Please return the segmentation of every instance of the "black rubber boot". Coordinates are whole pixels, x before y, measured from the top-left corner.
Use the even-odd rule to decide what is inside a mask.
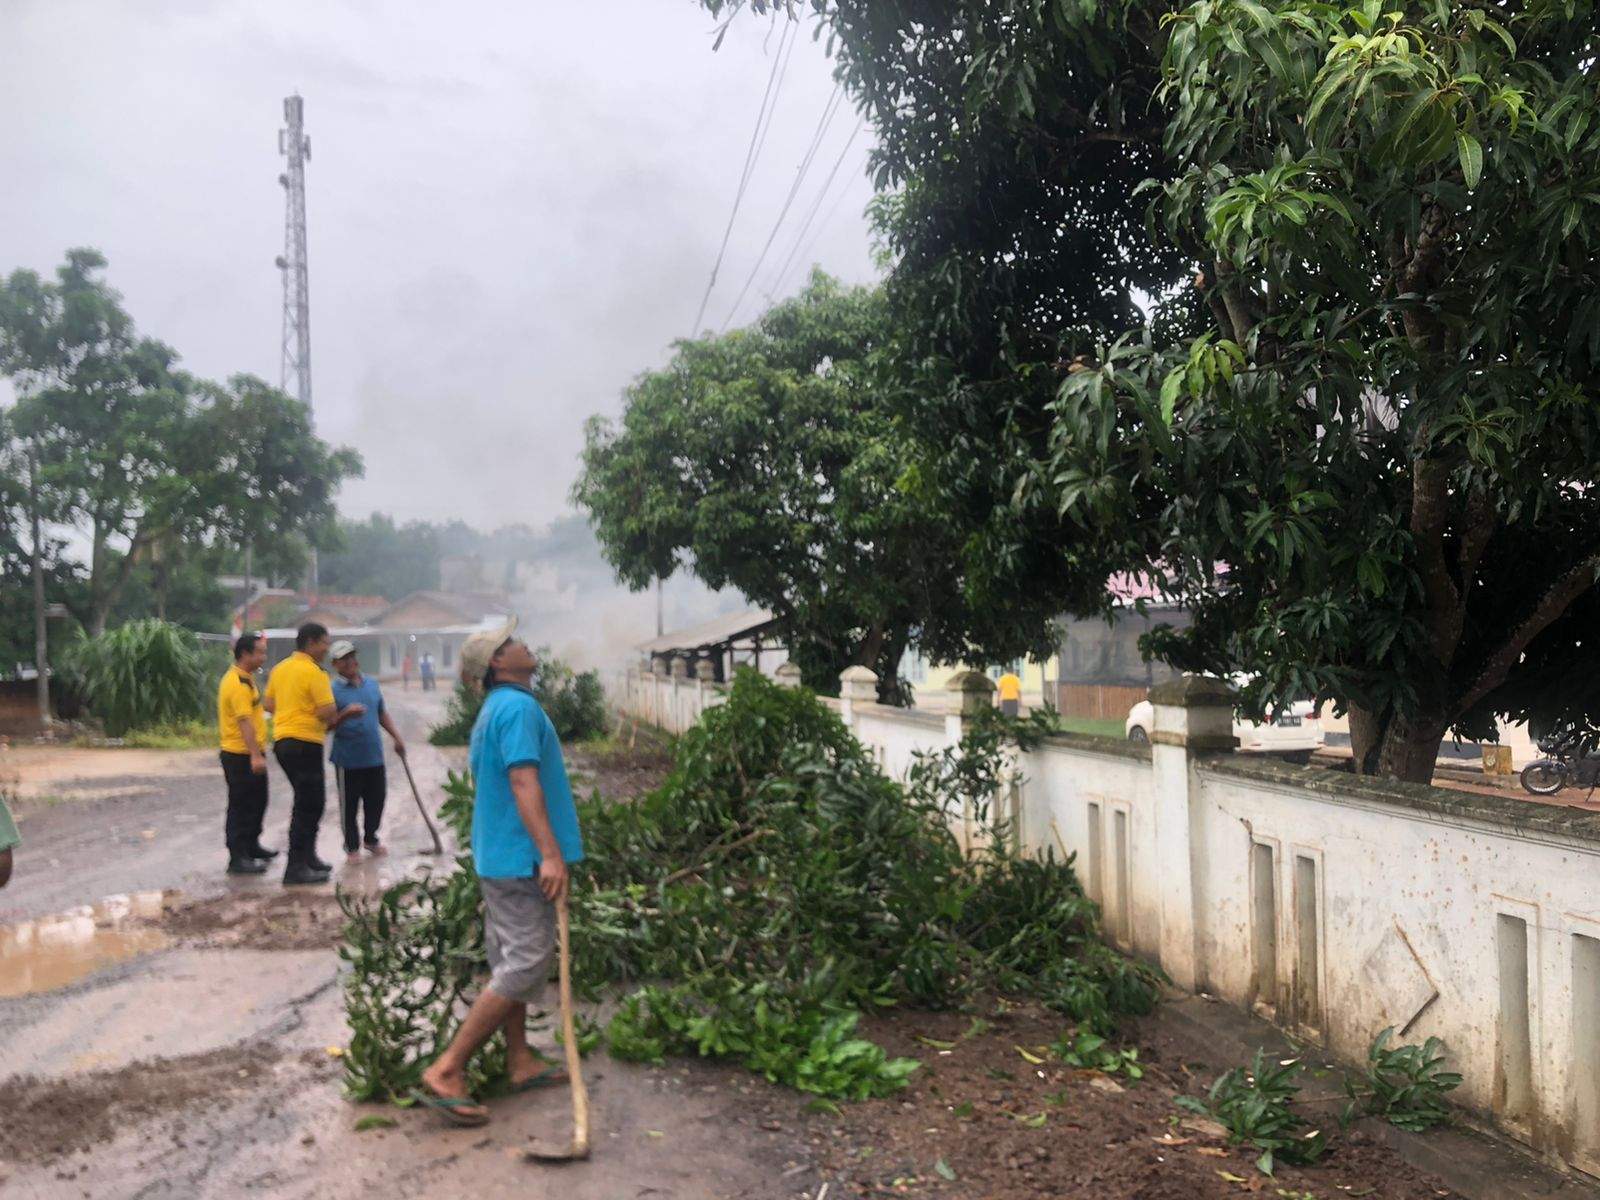
[[[227,874],[240,875],[258,875],[266,872],[268,866],[265,862],[252,857],[235,856],[230,859],[227,869]]]

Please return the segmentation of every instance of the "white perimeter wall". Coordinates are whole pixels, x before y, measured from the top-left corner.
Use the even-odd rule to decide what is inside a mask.
[[[1023,783],[995,802],[1013,821],[1025,851],[1073,855],[1085,889],[1102,907],[1107,937],[1124,949],[1161,963],[1177,982],[1263,1014],[1350,1062],[1360,1062],[1380,1029],[1395,1025],[1408,1043],[1438,1035],[1464,1079],[1455,1099],[1551,1157],[1600,1175],[1600,815],[1516,799],[1379,781],[1226,753],[1197,751],[1184,744],[1185,709],[1158,711],[1157,724],[1180,730],[1149,746],[1067,735],[1017,757]],[[891,774],[902,777],[916,753],[956,744],[960,719],[848,700],[828,702]],[[724,696],[717,686],[632,673],[612,689],[622,709],[677,733]]]

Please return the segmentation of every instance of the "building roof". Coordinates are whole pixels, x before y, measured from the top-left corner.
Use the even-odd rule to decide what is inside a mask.
[[[705,649],[762,633],[776,625],[778,620],[769,610],[752,610],[746,612],[724,615],[694,626],[669,632],[635,647],[643,654],[661,654],[673,652]]]
[[[465,622],[478,623],[491,616],[508,616],[511,612],[509,605],[503,598],[484,593],[466,593],[437,590],[421,590],[405,596],[376,615],[379,622],[409,603],[421,602],[428,603],[452,613]]]

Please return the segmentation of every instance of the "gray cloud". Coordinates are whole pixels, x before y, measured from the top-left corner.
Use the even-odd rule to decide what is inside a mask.
[[[617,410],[619,391],[637,371],[659,364],[691,323],[714,256],[776,43],[764,23],[743,19],[713,55],[710,20],[690,0],[581,0],[460,4],[175,0],[126,5],[80,0],[7,0],[0,10],[0,170],[0,267],[52,268],[67,245],[98,245],[143,329],[176,345],[191,369],[214,376],[245,370],[277,379],[282,205],[275,142],[283,95],[301,90],[314,151],[308,177],[316,407],[320,430],[366,455],[367,479],[348,486],[341,502],[348,513],[540,523],[563,509],[587,415]],[[834,83],[810,31],[798,41],[779,110],[706,320],[719,324],[768,233]],[[811,256],[849,280],[873,277],[862,207],[871,192],[858,167],[863,137],[840,174],[849,191]],[[856,116],[841,111],[762,277],[780,261]]]

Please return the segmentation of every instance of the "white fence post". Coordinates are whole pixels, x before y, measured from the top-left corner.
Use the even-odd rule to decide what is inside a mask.
[[[876,702],[878,678],[869,668],[857,665],[848,668],[840,674],[841,718],[846,728],[855,732],[855,705]]]
[[[1176,985],[1192,992],[1201,989],[1206,971],[1198,945],[1196,916],[1206,902],[1195,860],[1200,841],[1197,786],[1190,766],[1196,755],[1232,750],[1236,743],[1231,729],[1235,694],[1222,680],[1189,674],[1150,689],[1150,698],[1155,711],[1151,736],[1156,844],[1156,872],[1160,918],[1159,960]]]
[[[985,709],[992,708],[996,684],[980,671],[968,670],[953,675],[945,689],[956,697],[956,707],[946,717],[946,742],[953,747],[959,745],[963,734],[963,724]],[[975,815],[970,800],[964,800],[962,816],[962,842],[964,850],[970,853],[975,843]],[[991,799],[991,804],[998,802],[996,797]]]

